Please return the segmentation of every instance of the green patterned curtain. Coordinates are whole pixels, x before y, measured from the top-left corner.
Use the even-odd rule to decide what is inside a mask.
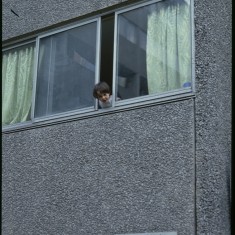
[[[10,50],[3,53],[2,64],[2,125],[7,125],[26,121],[30,119],[30,111],[32,99],[33,76],[34,54],[34,45],[31,44],[26,46],[15,49]]]
[[[147,43],[147,54],[146,56],[148,84],[149,94],[171,91],[177,89],[189,86],[191,86],[191,41],[190,6],[186,1],[178,0],[174,1],[168,0],[170,1],[163,1],[153,5],[153,8],[148,18]]]

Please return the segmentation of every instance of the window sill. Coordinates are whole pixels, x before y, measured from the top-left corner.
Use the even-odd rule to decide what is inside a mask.
[[[7,134],[22,131],[54,125],[85,119],[111,114],[127,111],[142,108],[159,105],[168,103],[177,102],[184,100],[191,99],[195,97],[195,94],[192,92],[187,92],[189,93],[180,94],[173,96],[144,100],[133,103],[134,102],[128,103],[128,102],[121,104],[121,102],[116,104],[116,107],[109,108],[105,109],[93,110],[86,113],[80,113],[72,114],[64,116],[61,115],[55,118],[50,118],[42,120],[38,120],[34,122],[30,122],[20,123],[3,127],[2,128],[2,133]]]

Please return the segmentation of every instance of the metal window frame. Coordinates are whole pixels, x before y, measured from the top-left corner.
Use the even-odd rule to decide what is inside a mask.
[[[154,94],[142,96],[131,98],[125,100],[115,101],[115,99],[112,100],[112,108],[124,105],[128,105],[130,104],[149,101],[160,98],[179,95],[186,94],[186,95],[190,93],[193,95],[195,94],[195,54],[194,31],[194,20],[193,7],[194,3],[193,0],[188,0],[190,4],[190,25],[191,25],[190,29],[191,41],[190,43],[191,47],[191,88],[186,88],[169,91],[158,94]],[[112,87],[114,96],[117,97],[117,88],[118,84],[117,73],[118,43],[118,18],[120,14],[137,9],[143,7],[163,1],[164,0],[152,0],[150,1],[145,1],[141,3],[135,3],[128,7],[124,7],[120,9],[115,12],[114,35],[114,42],[113,65],[113,85]]]
[[[86,113],[91,113],[98,109],[98,102],[94,99],[94,105],[90,107],[68,111],[62,112],[57,114],[40,117],[36,118],[34,114],[35,114],[36,91],[37,83],[37,77],[39,57],[40,39],[54,35],[58,33],[64,32],[74,28],[80,27],[88,24],[96,22],[96,45],[95,78],[95,84],[100,80],[100,56],[101,34],[101,16],[97,16],[89,20],[84,21],[74,24],[52,31],[38,35],[35,39],[19,43],[15,45],[11,45],[3,49],[2,52],[6,51],[26,45],[31,43],[35,43],[34,65],[33,80],[32,98],[31,103],[31,109],[30,116],[31,120],[24,122],[16,123],[7,125],[2,127],[3,132],[16,129],[23,128],[31,126],[35,123],[48,121],[61,119],[80,114],[83,115]]]
[[[117,68],[117,20],[119,14],[139,8],[162,1],[163,0],[145,0],[143,1],[139,1],[126,6],[121,7],[115,10],[111,10],[92,17],[89,19],[83,19],[78,23],[74,23],[57,28],[57,30],[52,29],[46,33],[41,33],[24,41],[20,41],[15,45],[7,45],[2,51],[6,51],[12,49],[32,43],[36,43],[35,50],[35,56],[32,97],[31,116],[31,120],[29,121],[13,124],[2,127],[2,133],[11,133],[17,131],[45,126],[58,123],[66,122],[72,120],[78,120],[90,117],[94,117],[110,113],[114,113],[126,110],[135,109],[141,107],[145,107],[153,105],[178,101],[186,99],[191,99],[195,97],[195,61],[194,16],[194,0],[190,0],[191,18],[191,61],[192,59],[191,68],[191,81],[192,83],[191,88],[178,90],[157,94],[147,95],[115,102],[115,99],[112,100],[112,107],[108,109],[98,109],[98,100],[94,98],[94,109],[80,109],[48,116],[37,118],[34,117],[36,96],[36,91],[37,75],[40,39],[49,36],[74,28],[88,24],[97,21],[96,44],[96,54],[95,83],[100,82],[100,66],[101,34],[101,16],[111,13],[114,13],[114,27],[113,72],[113,82],[112,86],[114,96],[115,95],[117,86],[116,72]]]
[[[98,103],[94,101],[94,105],[86,108],[71,110],[72,111],[67,111],[61,112],[57,114],[53,114],[40,117],[35,117],[35,113],[36,93],[37,83],[38,63],[39,57],[40,39],[48,37],[55,35],[59,33],[65,32],[72,29],[87,25],[92,23],[96,23],[96,47],[95,78],[95,82],[96,84],[99,80],[100,68],[100,53],[101,31],[101,17],[96,17],[96,18],[75,24],[56,30],[52,32],[41,34],[41,35],[37,37],[37,59],[35,67],[34,87],[33,90],[34,97],[32,106],[33,106],[31,117],[33,123],[40,122],[42,121],[55,119],[55,120],[59,118],[67,117],[81,113],[93,112],[94,111],[98,109]]]
[[[3,48],[2,51],[3,52],[14,49],[20,47],[24,46],[31,43],[35,43],[36,41],[36,39],[33,39],[26,41],[13,45],[8,46]]]

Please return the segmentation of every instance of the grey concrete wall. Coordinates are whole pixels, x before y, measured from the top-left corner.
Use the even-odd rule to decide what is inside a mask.
[[[203,1],[195,0],[195,61],[196,87],[195,110],[192,100],[114,114],[100,117],[27,131],[3,135],[3,234],[107,234],[150,231],[177,231],[181,234],[194,234],[194,216],[196,216],[196,234],[209,235],[230,235],[230,179],[231,145],[231,0],[219,1]],[[23,1],[3,0],[3,40],[9,39],[33,32],[110,6],[127,2],[123,0],[101,1],[39,1]],[[196,149],[196,173],[194,169],[194,144]],[[12,8],[20,17],[10,12]],[[196,210],[194,206],[194,196],[196,200]],[[196,192],[193,185],[196,179]],[[93,132],[94,128],[102,133]],[[195,130],[193,124],[195,114]]]
[[[95,234],[110,235],[119,233],[176,231],[181,235],[194,234],[195,199],[194,152],[194,111],[192,99],[180,102],[150,107],[78,121],[15,133],[3,135],[3,175],[2,196],[3,200],[2,215],[2,234],[7,235],[13,234],[22,235],[30,234],[71,235],[79,234],[88,235]]]
[[[8,0],[3,0],[2,31],[2,40],[5,40],[35,31],[39,30],[43,28],[76,18],[80,16],[88,14],[118,4],[128,0],[88,0],[90,1],[82,0],[79,1],[75,0],[40,0],[40,2],[36,0],[26,0],[22,1]],[[17,16],[10,11],[12,10],[19,16]]]
[[[231,151],[231,70],[231,24],[232,16],[231,18],[232,1],[227,0],[225,1],[195,1],[195,42],[196,76],[196,136],[197,194],[197,226],[198,234],[208,234],[212,235],[219,234],[230,234],[230,185]]]

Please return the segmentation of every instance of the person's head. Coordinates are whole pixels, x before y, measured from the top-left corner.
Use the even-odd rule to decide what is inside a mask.
[[[109,86],[106,82],[98,82],[100,83],[96,84],[93,90],[93,94],[94,98],[96,98],[101,101],[104,102],[106,102],[109,98],[111,94],[111,90]]]

